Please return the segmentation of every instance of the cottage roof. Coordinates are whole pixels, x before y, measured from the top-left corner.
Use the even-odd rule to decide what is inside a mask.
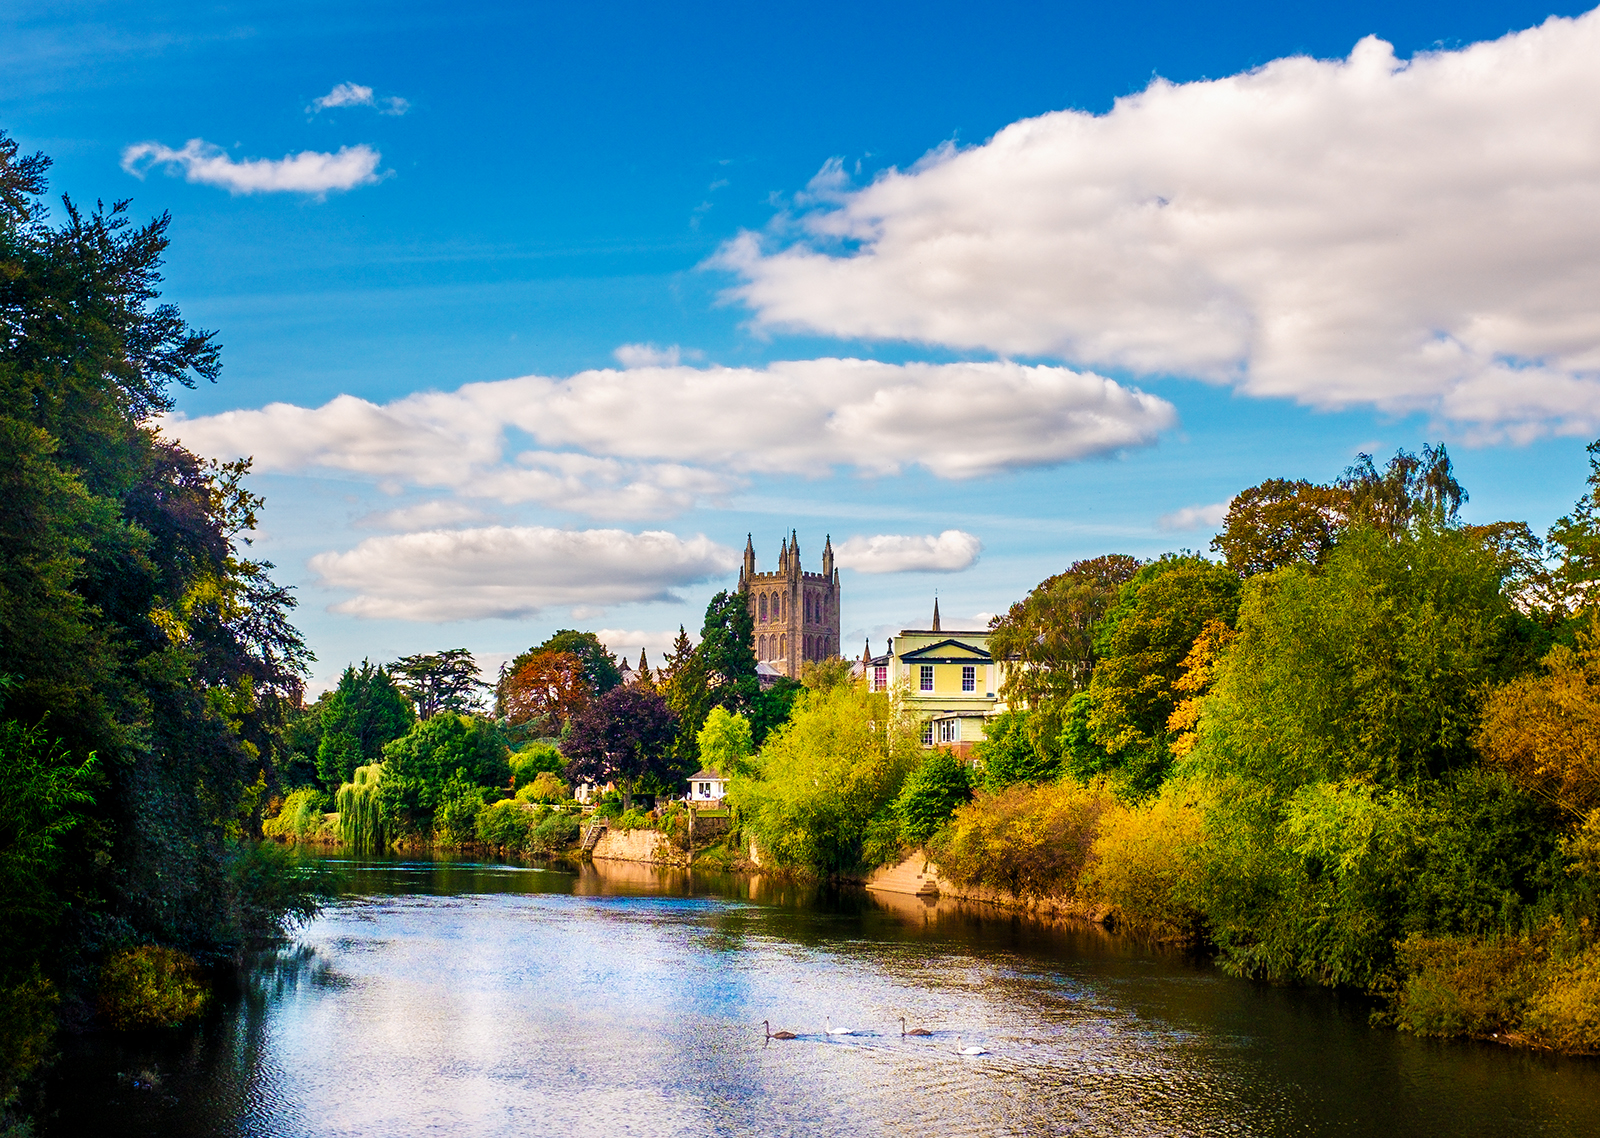
[[[728,781],[728,776],[707,770],[702,769],[689,777],[689,781]]]

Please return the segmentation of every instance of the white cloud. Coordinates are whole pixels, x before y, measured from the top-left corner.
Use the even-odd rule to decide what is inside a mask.
[[[726,574],[738,566],[738,553],[701,536],[685,539],[664,531],[629,532],[615,529],[561,530],[552,528],[496,526],[370,537],[347,552],[324,552],[311,558],[310,567],[326,586],[356,591],[356,596],[330,606],[332,611],[370,618],[438,622],[492,618],[527,618],[551,606],[597,605],[678,601],[673,590]]]
[[[363,85],[348,82],[335,85],[327,95],[314,99],[308,110],[314,114],[329,108],[356,107],[371,107],[378,110],[380,114],[396,116],[404,115],[410,108],[409,101],[399,96],[375,97],[373,88]]]
[[[640,650],[648,650],[652,670],[658,669],[670,654],[677,637],[677,629],[656,631],[601,628],[595,634],[608,650],[620,658],[626,657],[633,666],[638,666]],[[691,644],[699,638],[694,631],[688,631]]]
[[[409,506],[368,514],[356,519],[352,524],[357,528],[402,531],[436,528],[468,522],[479,522],[487,519],[484,511],[467,503],[447,499],[425,501]]]
[[[648,367],[672,367],[678,365],[681,359],[681,352],[678,345],[671,345],[665,348],[658,348],[655,344],[638,343],[621,345],[613,352],[614,356],[625,368]]]
[[[839,545],[835,551],[837,565],[864,573],[919,572],[960,572],[976,564],[983,547],[978,536],[950,528],[938,535],[892,535],[854,536]]]
[[[665,516],[726,495],[753,473],[820,475],[839,467],[880,475],[919,465],[944,478],[961,478],[1066,462],[1152,443],[1177,417],[1166,401],[1092,374],[1005,362],[893,365],[851,358],[772,363],[765,368],[654,366],[588,371],[563,380],[534,376],[413,395],[381,406],[345,394],[314,410],[281,403],[190,420],[168,415],[163,428],[201,454],[213,457],[253,455],[260,472],[349,471],[413,486],[448,487],[459,493],[511,503],[534,501],[608,518]],[[508,428],[530,435],[541,448],[508,455]]]
[[[182,171],[188,182],[222,187],[233,194],[288,192],[321,195],[334,190],[347,190],[381,180],[376,170],[382,154],[364,144],[344,147],[336,153],[305,151],[279,159],[249,159],[237,162],[219,147],[199,139],[190,139],[181,150],[151,141],[125,147],[120,161],[124,171],[142,179],[147,171],[156,166]]]
[[[1162,516],[1158,522],[1161,529],[1174,531],[1185,531],[1203,528],[1215,528],[1221,525],[1232,502],[1231,498],[1221,502],[1205,505],[1191,505]]]
[[[1399,63],[1389,45],[1369,36],[1344,60],[1282,59],[1222,80],[1177,84],[1159,81],[1100,116],[1066,110],[1015,123],[977,148],[942,147],[913,167],[852,190],[836,164],[819,174],[794,224],[800,240],[781,248],[747,233],[723,249],[716,263],[744,275],[734,295],[755,309],[759,323],[869,339],[893,338],[1125,368],[1140,374],[1184,374],[1327,408],[1364,404],[1395,412],[1424,410],[1476,434],[1527,439],[1547,430],[1593,434],[1600,421],[1600,12]]]

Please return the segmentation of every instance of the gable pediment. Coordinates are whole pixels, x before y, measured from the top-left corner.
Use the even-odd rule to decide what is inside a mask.
[[[945,663],[960,662],[987,663],[992,661],[991,654],[979,647],[953,639],[946,640],[903,654],[900,659],[907,662],[930,663]]]

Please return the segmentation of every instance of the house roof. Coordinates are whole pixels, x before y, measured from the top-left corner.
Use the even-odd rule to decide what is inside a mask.
[[[720,781],[724,782],[729,781],[727,776],[706,770],[701,770],[688,777],[690,781]]]

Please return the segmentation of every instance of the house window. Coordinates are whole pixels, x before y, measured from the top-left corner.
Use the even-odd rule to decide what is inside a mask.
[[[938,734],[939,742],[943,744],[955,743],[960,740],[959,719],[946,719],[938,722]]]
[[[932,692],[934,689],[934,667],[931,665],[920,665],[919,690],[923,692]]]
[[[962,671],[962,692],[975,692],[976,688],[976,670],[975,666],[963,666]]]
[[[930,747],[933,743],[933,734],[934,730],[933,721],[925,721],[922,725],[922,745]]]
[[[887,689],[887,679],[888,669],[886,665],[879,665],[873,667],[873,690],[880,691]]]

